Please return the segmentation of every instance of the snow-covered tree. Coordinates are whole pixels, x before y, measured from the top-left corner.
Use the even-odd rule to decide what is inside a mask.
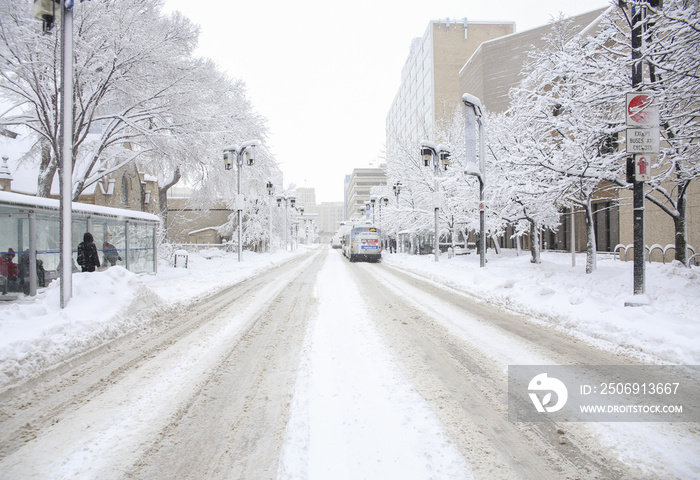
[[[544,142],[549,141],[545,126],[539,123],[531,123],[524,111],[516,102],[510,111],[503,114],[489,116],[488,121],[490,135],[489,149],[494,159],[488,172],[491,179],[489,183],[493,200],[490,206],[502,221],[514,227],[515,237],[530,236],[531,263],[540,263],[540,246],[539,233],[541,228],[558,229],[560,221],[560,210],[564,205],[566,187],[559,179],[558,173],[542,168],[539,163]]]
[[[206,158],[212,158],[213,150],[249,130],[254,137],[264,135],[264,122],[252,113],[241,82],[233,82],[217,71],[212,62],[191,56],[198,39],[198,28],[177,12],[167,17],[161,13],[163,0],[144,2],[138,0],[105,0],[76,4],[74,11],[74,73],[73,198],[77,199],[85,187],[134,160],[158,172],[163,192],[181,177],[189,180],[201,178]],[[0,94],[12,107],[0,115],[0,122],[5,125],[22,125],[34,134],[36,145],[25,158],[40,164],[38,196],[48,196],[60,156],[59,139],[60,71],[60,39],[56,29],[46,35],[41,33],[41,23],[32,17],[32,4],[24,0],[9,0],[0,4]]]
[[[587,240],[587,273],[596,269],[596,241],[594,231],[592,199],[606,184],[617,185],[622,174],[624,153],[618,149],[614,139],[624,128],[624,119],[619,105],[628,78],[615,63],[616,59],[608,55],[607,44],[614,38],[615,32],[607,28],[598,29],[595,36],[574,35],[567,20],[561,19],[554,24],[552,33],[545,37],[546,48],[532,52],[524,83],[512,90],[513,104],[511,111],[522,118],[522,125],[530,125],[525,134],[533,137],[532,151],[528,161],[546,171],[545,177],[555,174],[552,185],[567,203],[573,203],[583,208],[586,220]]]

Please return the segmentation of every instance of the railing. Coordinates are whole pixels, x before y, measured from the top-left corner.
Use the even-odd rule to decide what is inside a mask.
[[[652,263],[652,255],[654,251],[659,250],[662,255],[662,262],[666,264],[666,255],[671,250],[676,250],[675,245],[669,244],[663,247],[659,244],[654,244],[650,246],[645,246],[645,251],[647,254],[649,263]],[[624,261],[628,261],[628,255],[630,250],[634,250],[634,244],[627,244],[629,245],[617,244],[613,250],[613,255],[618,254],[621,261],[622,259],[622,253],[624,250]],[[696,267],[700,261],[700,254],[696,254],[695,249],[688,244],[687,249],[691,254],[686,266],[690,266],[693,261]]]

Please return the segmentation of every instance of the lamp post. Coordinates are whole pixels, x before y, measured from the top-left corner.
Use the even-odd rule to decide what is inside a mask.
[[[61,131],[59,162],[60,183],[59,218],[60,247],[59,251],[61,268],[60,279],[60,308],[66,308],[72,296],[72,181],[73,159],[73,124],[74,120],[73,107],[73,81],[74,77],[73,58],[73,0],[66,0],[43,2],[34,0],[34,17],[43,22],[43,33],[48,33],[51,29],[57,16],[60,15],[61,25],[61,87],[60,120],[57,118]]]
[[[305,228],[306,226],[306,218],[304,218],[305,207],[301,206],[297,209],[299,211],[302,218],[303,224]],[[296,230],[297,246],[298,244],[298,238],[299,234],[298,229],[299,224],[299,220],[297,217],[297,232]],[[307,240],[305,236],[304,243],[305,244],[307,244]]]
[[[285,251],[289,250],[288,249],[288,231],[289,233],[288,224],[288,208],[290,205],[294,208],[296,200],[297,199],[293,196],[284,195],[280,195],[276,198],[278,207],[280,207],[283,200],[285,203]]]
[[[440,203],[438,177],[441,165],[446,170],[449,163],[450,151],[442,144],[436,146],[433,142],[423,141],[421,144],[421,156],[424,167],[430,167],[431,161],[434,168],[434,199],[433,197],[435,219],[434,224],[434,246],[435,262],[439,262],[439,215]]]
[[[400,199],[401,188],[402,186],[401,182],[396,182],[393,186],[393,190],[396,198],[397,210],[399,209],[400,205],[399,201]],[[399,241],[400,226],[397,220],[396,229],[396,239],[395,237],[396,244],[395,253],[398,253]]]
[[[373,224],[375,223],[374,218],[374,212],[375,206],[378,202],[379,208],[379,215],[380,219],[379,223],[382,240],[383,243],[385,241],[385,237],[383,229],[382,203],[384,206],[388,206],[389,198],[384,196],[372,196],[370,201],[372,206],[373,220]]]
[[[244,200],[241,191],[241,174],[244,161],[249,167],[254,164],[255,151],[257,144],[257,140],[251,140],[240,145],[234,145],[224,148],[224,165],[226,170],[231,170],[235,161],[237,168],[237,186],[236,209],[238,213],[238,244],[237,248],[238,252],[238,262],[241,262],[242,250],[242,219]]]
[[[268,180],[266,187],[268,192],[269,200],[269,242],[268,251],[272,253],[272,244],[273,240],[272,233],[272,201],[271,201],[274,190],[272,182]]]
[[[482,269],[485,265],[485,210],[484,199],[485,177],[485,143],[483,109],[480,100],[475,96],[465,93],[463,96],[463,102],[465,106],[466,156],[467,163],[464,174],[478,177],[480,188],[479,192],[480,230],[479,242],[480,258],[480,266]],[[475,149],[469,150],[469,144],[475,144],[475,140],[473,136],[475,132],[475,120],[478,125],[479,135],[479,167],[477,167],[475,159]]]

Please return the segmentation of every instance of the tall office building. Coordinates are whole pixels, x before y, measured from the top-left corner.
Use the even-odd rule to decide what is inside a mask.
[[[365,209],[365,204],[370,201],[371,195],[370,191],[372,186],[386,185],[386,173],[384,168],[355,168],[349,178],[346,177],[345,197],[346,219],[361,218]]]
[[[448,19],[431,21],[422,38],[417,38],[412,41],[409,55],[401,72],[401,83],[386,119],[386,134],[387,156],[390,162],[399,138],[411,141],[436,140],[422,137],[430,135],[434,124],[448,118],[462,105],[459,72],[466,62],[483,42],[514,33],[515,22],[469,22],[465,19],[455,21]]]

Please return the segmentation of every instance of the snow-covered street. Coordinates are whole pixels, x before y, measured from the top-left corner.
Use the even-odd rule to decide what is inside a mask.
[[[340,478],[504,478],[696,478],[700,473],[700,433],[695,423],[513,423],[508,420],[506,395],[508,364],[606,365],[697,362],[699,324],[693,315],[700,283],[694,271],[671,265],[654,267],[650,292],[658,290],[657,281],[668,289],[649,307],[630,313],[621,306],[625,298],[608,282],[625,270],[621,261],[605,260],[576,292],[571,286],[581,269],[563,266],[555,253],[540,265],[528,265],[526,258],[492,255],[487,269],[479,271],[476,258],[445,259],[437,264],[427,257],[385,256],[382,264],[349,263],[339,252],[325,247],[286,254],[247,255],[239,265],[232,255],[192,255],[189,270],[162,267],[156,276],[137,276],[119,268],[75,277],[76,296],[67,311],[57,311],[55,286],[17,304],[0,306],[0,365],[3,376],[0,397],[0,477],[5,478],[251,478],[315,479]],[[610,315],[623,326],[638,322],[622,347]],[[681,303],[686,312],[666,312],[666,300]],[[665,321],[663,332],[654,326],[653,319]]]

